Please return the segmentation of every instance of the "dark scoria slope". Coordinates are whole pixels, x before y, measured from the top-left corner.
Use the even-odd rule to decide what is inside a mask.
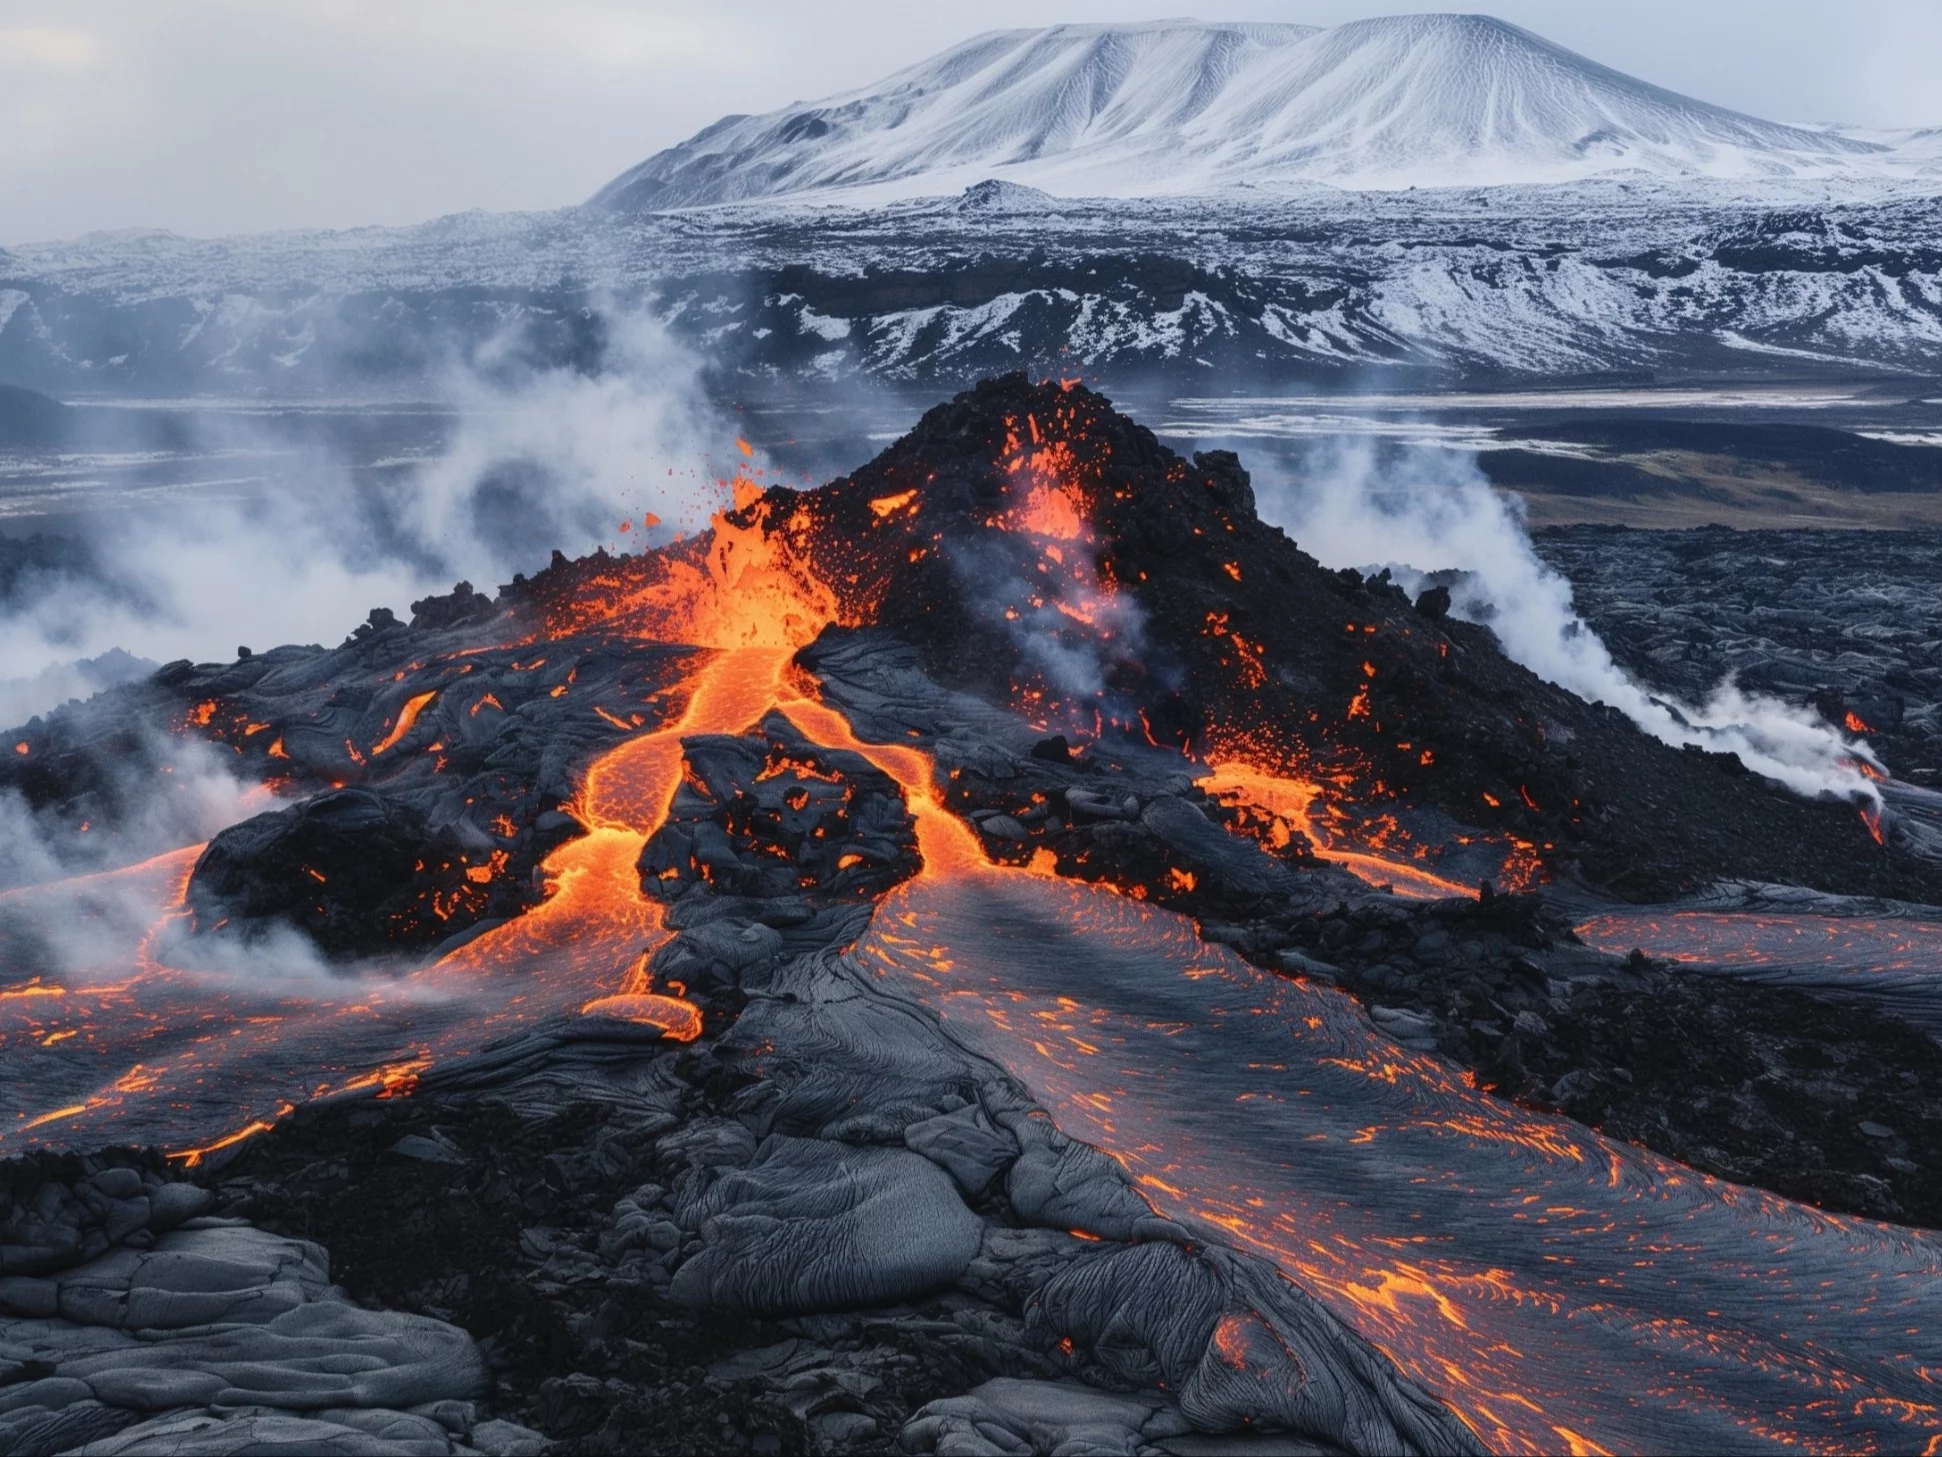
[[[1278,768],[1307,766],[1367,807],[1414,817],[1437,840],[1471,829],[1533,845],[1552,870],[1640,900],[1672,895],[1725,875],[1933,901],[1942,891],[1936,870],[1878,845],[1851,804],[1807,801],[1745,771],[1735,758],[1667,747],[1611,709],[1586,703],[1506,659],[1488,630],[1415,607],[1389,582],[1325,570],[1255,512],[1247,472],[1220,451],[1183,460],[1094,391],[1011,376],[985,383],[928,412],[912,431],[859,471],[802,496],[776,490],[750,511],[781,520],[837,593],[847,620],[876,623],[913,643],[940,681],[1034,706],[1053,727],[1128,733]]]

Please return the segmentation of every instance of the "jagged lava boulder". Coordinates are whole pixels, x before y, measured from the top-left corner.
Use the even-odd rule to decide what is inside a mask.
[[[256,816],[217,834],[196,862],[188,893],[193,929],[200,934],[224,929],[255,936],[282,922],[303,930],[328,957],[353,957],[388,950],[422,950],[450,934],[449,917],[436,915],[436,909],[480,887],[466,877],[464,849],[449,832],[434,832],[424,814],[400,799],[352,786],[328,792],[290,808]]]

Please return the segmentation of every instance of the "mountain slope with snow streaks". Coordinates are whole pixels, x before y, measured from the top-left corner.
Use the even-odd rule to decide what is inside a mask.
[[[1724,179],[1894,177],[1942,183],[1937,144],[1926,134],[1860,134],[1768,122],[1655,87],[1489,16],[1433,14],[1371,18],[1323,30],[1295,25],[1225,25],[1186,21],[1064,26],[984,34],[861,90],[756,116],[730,116],[618,177],[593,200],[597,207],[632,213],[786,197],[839,197],[862,204],[953,192],[987,178],[1071,197],[1145,197],[1322,184],[1360,188],[1557,183],[1603,174]]]

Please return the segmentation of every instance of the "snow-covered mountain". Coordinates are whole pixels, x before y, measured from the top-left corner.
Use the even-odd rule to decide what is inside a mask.
[[[864,92],[759,118],[731,117],[619,179],[591,205],[525,215],[462,214],[418,226],[201,241],[158,234],[98,235],[0,252],[0,380],[61,396],[423,396],[454,359],[514,350],[541,363],[593,367],[604,306],[646,309],[722,377],[815,389],[857,378],[927,386],[1017,368],[1223,387],[1378,378],[1411,387],[1556,379],[1942,376],[1942,131],[1861,134],[1776,125],[1674,96],[1485,17],[1413,16],[1315,28],[1180,21],[998,33],[969,42]]]
[[[952,192],[989,177],[1072,197],[1140,197],[1321,184],[1365,188],[1552,183],[1617,172],[1653,177],[1802,178],[1941,176],[1933,146],[1901,147],[1899,138],[1772,123],[1682,96],[1605,67],[1517,27],[1486,16],[1431,14],[1370,19],[1333,27],[1169,21],[1121,25],[1069,25],[985,34],[858,91],[757,116],[730,116],[618,177],[595,197],[600,207],[641,211],[835,192],[854,204]]]

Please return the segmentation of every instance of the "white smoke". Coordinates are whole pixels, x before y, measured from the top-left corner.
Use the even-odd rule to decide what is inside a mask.
[[[156,733],[145,747],[116,759],[104,757],[101,768],[111,778],[98,793],[104,807],[94,820],[86,808],[35,812],[17,791],[0,791],[0,892],[138,861],[181,846],[198,843],[250,814],[272,806],[272,798],[263,787],[243,782],[231,771],[229,751],[197,739],[167,737]],[[114,804],[113,825],[96,821],[107,816],[108,802]]]
[[[602,541],[631,546],[699,530],[721,503],[720,481],[739,467],[761,468],[736,449],[736,431],[711,405],[702,386],[700,362],[647,314],[607,313],[603,370],[595,375],[563,367],[536,371],[500,367],[491,350],[447,377],[446,398],[462,412],[463,427],[449,450],[418,475],[399,523],[447,573],[488,583],[520,566],[543,565],[553,548],[574,556]],[[649,513],[660,519],[651,531],[642,524]]]
[[[1056,554],[1041,554],[1037,579],[1026,578],[1013,554],[1018,538],[951,544],[949,560],[967,607],[988,625],[1005,633],[1028,677],[1036,677],[1051,694],[1043,709],[1063,716],[1060,726],[1079,731],[1091,722],[1091,709],[1112,710],[1109,685],[1113,663],[1138,659],[1144,635],[1145,619],[1132,593],[1108,591],[1101,585],[1093,549],[1082,543],[1057,543]]]
[[[51,807],[37,813],[17,791],[0,792],[0,981],[10,986],[41,976],[69,986],[125,979],[150,931],[166,922],[179,887],[180,866],[144,861],[202,843],[217,831],[276,804],[267,789],[240,781],[230,769],[230,752],[199,740],[156,734],[144,746],[102,764],[110,782],[97,786],[97,797],[118,807],[111,826],[80,806]],[[257,960],[257,971],[273,973],[266,985],[278,985],[319,960],[313,947],[299,956],[280,947],[275,961]]]
[[[615,311],[603,317],[606,346],[600,373],[521,366],[509,341],[446,371],[442,393],[458,420],[449,448],[381,490],[357,480],[349,462],[316,445],[300,447],[233,419],[204,427],[210,452],[246,444],[283,458],[279,479],[256,499],[199,501],[191,508],[102,514],[87,525],[94,569],[35,574],[0,604],[0,704],[5,727],[90,690],[76,663],[117,649],[153,662],[229,660],[243,644],[260,651],[283,643],[336,643],[376,605],[408,617],[410,602],[466,579],[488,594],[515,573],[543,568],[554,548],[575,556],[601,545],[630,550],[700,528],[721,501],[720,479],[765,463],[736,449],[737,430],[704,396],[697,362],[648,315]]]
[[[373,552],[349,507],[332,527],[327,480],[293,482],[291,496],[251,507],[227,502],[201,507],[192,518],[110,519],[89,527],[98,573],[54,578],[15,596],[0,619],[0,656],[22,676],[7,684],[9,707],[19,714],[50,709],[73,684],[64,667],[117,649],[147,660],[229,660],[240,643],[260,649],[286,642],[337,641],[376,603],[403,604],[438,581],[423,565]],[[36,688],[52,701],[34,702]]]
[[[139,658],[116,648],[95,658],[49,663],[28,676],[0,680],[0,725],[17,725],[48,706],[75,698],[87,698],[104,689],[149,675],[160,665],[151,660]]]
[[[1284,528],[1325,565],[1373,570],[1385,566],[1412,595],[1435,572],[1452,569],[1464,574],[1451,585],[1453,614],[1489,626],[1513,660],[1582,698],[1612,706],[1663,742],[1734,753],[1751,769],[1807,796],[1827,793],[1879,803],[1879,795],[1854,761],[1874,758],[1865,745],[1846,741],[1811,710],[1740,689],[1729,677],[1700,704],[1683,703],[1639,686],[1618,666],[1603,643],[1575,611],[1570,583],[1538,558],[1527,531],[1521,499],[1494,490],[1470,457],[1431,448],[1396,452],[1381,460],[1367,441],[1346,439],[1312,457],[1301,481],[1255,479],[1262,517]]]
[[[410,602],[468,578],[488,593],[517,572],[541,569],[555,548],[577,556],[600,544],[631,549],[703,526],[722,495],[717,479],[763,463],[738,448],[735,428],[706,401],[697,366],[651,319],[611,314],[602,373],[530,368],[490,351],[447,373],[444,395],[459,416],[449,449],[379,493],[324,449],[270,436],[243,444],[280,455],[283,477],[258,499],[198,501],[190,508],[102,514],[89,523],[85,552],[64,548],[13,572],[0,599],[0,730],[169,660],[229,661],[244,644],[260,652],[283,643],[337,643],[377,605],[408,617]],[[123,809],[89,821],[86,807],[33,811],[17,793],[0,794],[0,890],[14,922],[45,895],[19,889],[127,864],[205,839],[275,802],[230,774],[224,750],[185,737],[132,756],[109,797]],[[100,904],[85,916],[38,916],[34,942],[67,973],[90,964],[156,913],[147,899],[123,911],[127,892],[103,881],[87,892]],[[256,426],[219,418],[197,448],[232,449]],[[286,947],[273,959],[292,967],[308,963]]]

